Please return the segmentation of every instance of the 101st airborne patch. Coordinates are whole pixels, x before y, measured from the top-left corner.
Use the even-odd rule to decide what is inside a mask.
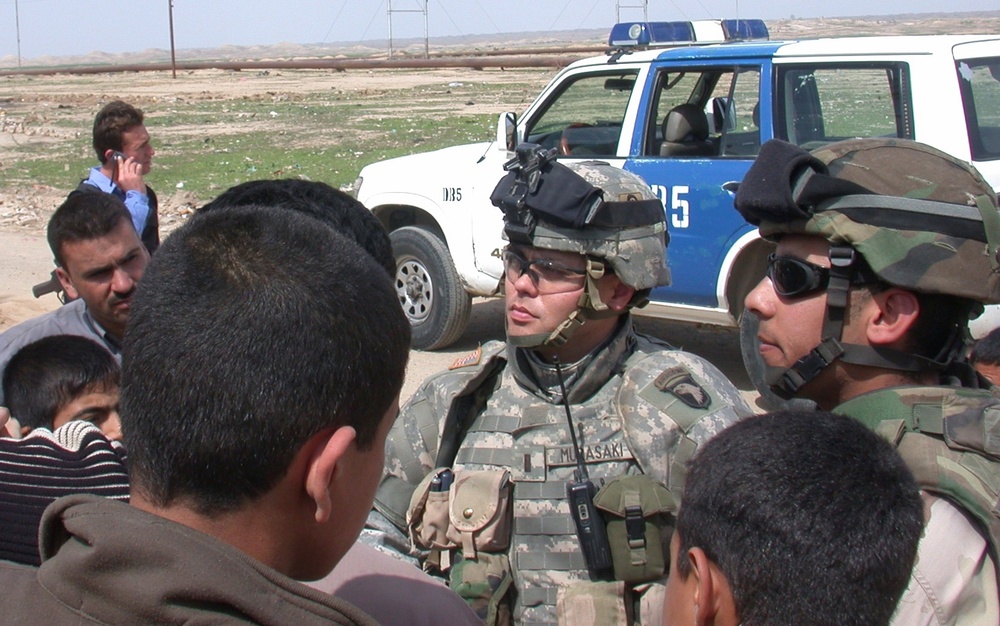
[[[654,381],[654,386],[661,391],[673,395],[689,407],[697,409],[707,409],[711,403],[711,397],[693,378],[690,373],[684,367],[674,367],[663,371]]]

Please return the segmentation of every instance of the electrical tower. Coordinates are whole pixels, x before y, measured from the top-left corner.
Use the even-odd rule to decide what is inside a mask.
[[[647,10],[648,0],[624,0],[616,0],[616,23],[622,23],[621,13],[622,9],[642,9],[642,21],[648,21],[648,12]]]
[[[398,9],[394,9],[392,0],[387,0],[388,38],[388,57],[390,60],[393,56],[393,35],[392,22],[394,13],[423,13],[424,39],[424,58],[429,58],[428,18],[428,4],[427,0],[418,0],[418,4],[422,4],[422,8]]]

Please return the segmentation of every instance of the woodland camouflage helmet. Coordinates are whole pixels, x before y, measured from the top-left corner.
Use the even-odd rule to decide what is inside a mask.
[[[929,146],[903,139],[866,138],[836,142],[810,152],[780,140],[767,141],[737,191],[735,206],[748,222],[758,226],[762,237],[775,240],[788,233],[818,236],[831,243],[826,319],[821,343],[791,368],[771,375],[773,390],[787,398],[835,360],[913,372],[929,368],[942,369],[962,361],[969,315],[981,310],[981,304],[1000,302],[1000,279],[997,249],[1000,244],[1000,215],[993,190],[974,167]],[[900,287],[925,295],[953,297],[954,322],[948,338],[932,356],[840,343],[850,285],[875,282]]]
[[[854,139],[829,144],[810,153],[776,139],[766,143],[737,192],[736,207],[751,224],[759,225],[761,237],[773,239],[790,232],[820,236],[835,245],[848,245],[859,253],[882,282],[920,292],[958,296],[984,303],[1000,303],[1000,275],[996,255],[1000,239],[1000,216],[994,191],[975,168],[941,151],[921,143],[900,139]]]
[[[666,261],[667,232],[663,204],[640,177],[600,161],[574,161],[564,165],[555,160],[556,152],[527,142],[517,147],[516,157],[504,165],[508,174],[501,179],[491,195],[491,202],[504,212],[504,236],[513,245],[577,253],[586,256],[586,285],[575,312],[550,335],[518,339],[521,346],[564,343],[577,326],[591,319],[613,314],[601,300],[596,281],[609,271],[636,291],[628,307],[644,306],[653,287],[671,284]]]

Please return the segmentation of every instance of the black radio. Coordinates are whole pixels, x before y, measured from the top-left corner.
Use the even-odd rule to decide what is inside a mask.
[[[611,552],[604,521],[595,507],[593,499],[597,491],[596,487],[590,479],[585,465],[581,457],[562,374],[558,359],[553,359],[562,394],[577,468],[574,472],[574,480],[567,483],[567,494],[572,516],[575,523],[578,539],[592,579],[596,580],[610,577],[613,564]]]

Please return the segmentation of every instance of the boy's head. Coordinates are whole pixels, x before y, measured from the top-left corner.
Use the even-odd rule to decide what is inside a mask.
[[[85,420],[93,422],[111,439],[121,439],[118,411],[118,393],[121,370],[112,355],[95,342],[84,337],[69,335],[53,335],[28,344],[15,353],[4,371],[3,380],[4,398],[12,415],[22,424],[22,435],[39,427],[53,430],[72,420]]]
[[[300,558],[279,566],[285,574],[305,580],[325,575],[356,538],[369,511],[381,473],[384,442],[394,415],[408,357],[410,327],[395,297],[390,278],[367,253],[317,219],[281,207],[227,207],[196,215],[168,238],[157,251],[137,295],[125,339],[123,362],[122,413],[124,440],[129,451],[133,504],[170,518],[174,510],[186,510],[182,519],[229,520],[250,510],[293,533]]]
[[[387,232],[376,217],[360,202],[348,194],[321,182],[296,179],[268,179],[250,181],[231,187],[200,209],[201,213],[228,207],[258,205],[295,210],[318,219],[364,248],[391,276],[395,276],[396,264]]]
[[[922,506],[918,488],[908,469],[890,444],[855,420],[826,412],[788,411],[752,417],[734,425],[706,443],[691,463],[671,548],[671,568],[664,609],[664,624],[740,624],[763,626],[775,624],[872,625],[887,624],[909,580],[922,527]]]
[[[978,373],[996,385],[1000,385],[1000,328],[996,328],[977,341],[972,350],[969,359]]]

